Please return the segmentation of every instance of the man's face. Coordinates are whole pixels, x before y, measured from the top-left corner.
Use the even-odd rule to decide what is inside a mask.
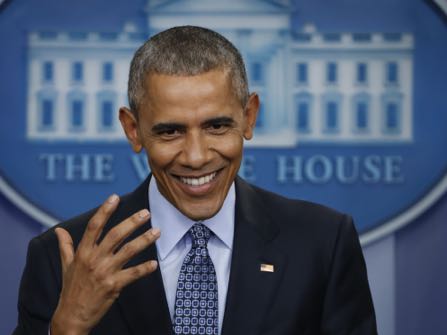
[[[220,209],[239,168],[242,156],[243,139],[251,139],[259,106],[259,100],[256,94],[251,95],[245,109],[231,89],[230,78],[226,71],[214,70],[199,75],[191,76],[175,76],[152,74],[147,77],[145,85],[147,91],[144,102],[138,111],[138,122],[129,111],[123,107],[120,111],[120,119],[124,129],[135,151],[146,150],[151,169],[161,193],[169,201],[185,215],[194,220],[202,220],[214,216]]]

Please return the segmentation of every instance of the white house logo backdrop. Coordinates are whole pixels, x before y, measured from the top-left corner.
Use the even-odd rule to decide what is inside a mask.
[[[254,140],[247,143],[240,174],[253,183],[290,197],[316,201],[353,214],[359,231],[370,234],[392,224],[401,225],[421,212],[443,192],[446,184],[447,148],[447,42],[447,26],[440,10],[433,4],[418,0],[376,1],[356,1],[349,5],[342,1],[220,1],[216,0],[140,1],[92,1],[88,2],[46,1],[45,5],[21,0],[14,0],[1,5],[0,40],[4,47],[0,61],[1,141],[1,189],[16,203],[44,224],[49,225],[95,206],[111,192],[124,193],[130,191],[147,176],[149,169],[144,155],[132,155],[117,119],[119,106],[128,105],[126,93],[129,64],[135,49],[150,36],[169,27],[186,24],[201,25],[221,32],[239,48],[246,62],[251,90],[259,93],[262,102]]]

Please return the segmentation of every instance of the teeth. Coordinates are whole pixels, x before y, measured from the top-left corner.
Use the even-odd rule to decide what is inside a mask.
[[[208,183],[214,179],[217,173],[215,172],[214,172],[210,174],[209,175],[198,178],[192,178],[180,177],[180,180],[184,183],[193,186],[200,186],[205,184]]]

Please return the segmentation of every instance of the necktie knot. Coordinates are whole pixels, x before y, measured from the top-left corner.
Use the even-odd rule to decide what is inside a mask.
[[[201,222],[197,222],[190,228],[189,232],[192,238],[193,247],[207,247],[207,244],[209,240],[212,235],[212,231],[202,223]]]

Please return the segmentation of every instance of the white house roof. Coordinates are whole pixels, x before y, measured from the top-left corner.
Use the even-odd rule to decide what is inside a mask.
[[[150,27],[153,31],[160,31],[174,26],[187,25],[197,25],[220,31],[239,29],[251,30],[256,29],[264,30],[268,29],[279,30],[285,30],[289,29],[289,24],[290,10],[289,6],[281,2],[262,0],[181,0],[150,0],[147,7],[148,23]]]
[[[284,12],[289,9],[288,1],[251,0],[228,0],[224,1],[220,0],[148,0],[146,9],[151,13],[169,13],[173,14],[186,13],[202,14],[207,13],[247,13],[247,14]]]

